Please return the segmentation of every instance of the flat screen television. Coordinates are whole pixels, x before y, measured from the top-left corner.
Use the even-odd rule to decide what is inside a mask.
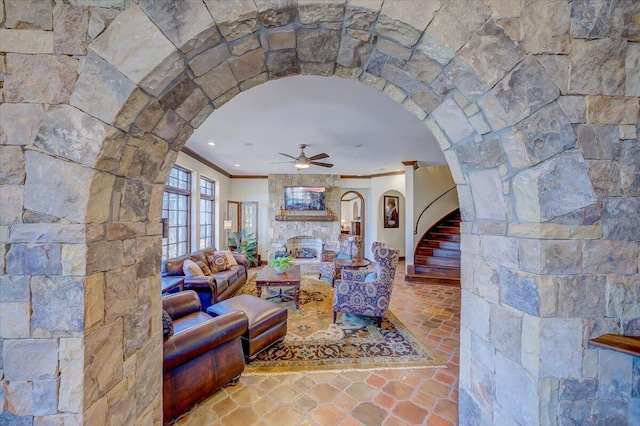
[[[293,211],[322,211],[326,210],[326,187],[289,186],[285,186],[285,209]]]

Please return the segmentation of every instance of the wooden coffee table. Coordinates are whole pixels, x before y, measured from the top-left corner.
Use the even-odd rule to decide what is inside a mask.
[[[296,265],[286,269],[284,273],[278,274],[273,267],[266,267],[261,271],[259,273],[256,279],[256,294],[260,299],[262,292],[262,287],[293,287],[293,295],[282,289],[280,289],[276,295],[268,297],[267,299],[277,297],[295,301],[296,308],[299,308],[299,298],[301,277],[300,266]]]

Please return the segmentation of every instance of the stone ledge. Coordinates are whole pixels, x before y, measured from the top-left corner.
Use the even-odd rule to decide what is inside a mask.
[[[589,342],[591,346],[607,349],[627,354],[633,356],[640,356],[640,336],[626,336],[611,334],[605,334],[597,338],[591,339]]]

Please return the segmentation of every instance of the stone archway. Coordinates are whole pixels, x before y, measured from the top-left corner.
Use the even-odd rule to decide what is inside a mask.
[[[607,384],[606,356],[587,346],[587,338],[603,331],[638,333],[638,245],[640,225],[633,215],[638,212],[638,115],[640,39],[633,24],[638,6],[625,4],[598,17],[597,26],[588,1],[563,4],[540,0],[486,4],[482,1],[446,2],[261,0],[230,2],[199,1],[163,2],[86,1],[91,7],[62,5],[29,9],[21,16],[11,0],[4,0],[7,7],[2,19],[6,71],[0,115],[2,152],[0,248],[3,288],[18,289],[0,300],[6,416],[128,424],[161,421],[159,312],[160,206],[164,183],[175,158],[195,127],[236,94],[270,79],[298,74],[331,75],[358,80],[385,93],[425,123],[440,143],[458,187],[463,219],[463,281],[460,389],[461,423],[502,421],[553,423],[579,409],[586,415],[620,415],[619,393],[593,395],[588,405],[574,406],[576,395],[564,390]],[[35,409],[30,402],[36,392],[44,392],[58,403]]]

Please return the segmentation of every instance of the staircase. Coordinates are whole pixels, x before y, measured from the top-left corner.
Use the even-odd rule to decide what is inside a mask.
[[[414,257],[414,265],[408,265],[405,281],[434,284],[460,285],[460,210],[455,210],[444,218],[425,233],[417,247]]]

